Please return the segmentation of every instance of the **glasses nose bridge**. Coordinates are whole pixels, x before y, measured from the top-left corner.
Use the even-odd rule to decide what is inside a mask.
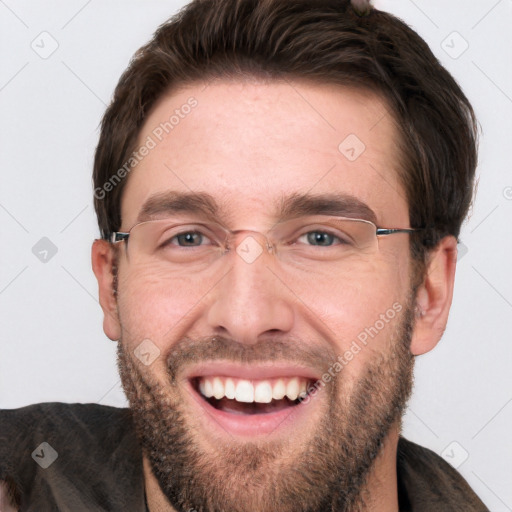
[[[228,248],[237,252],[239,256],[246,261],[255,260],[261,253],[266,252],[271,254],[275,254],[275,242],[271,237],[271,233],[266,234],[260,231],[245,229],[241,229],[228,232]]]

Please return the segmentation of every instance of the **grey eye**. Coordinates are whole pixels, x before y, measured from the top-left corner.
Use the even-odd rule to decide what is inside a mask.
[[[334,241],[337,237],[329,233],[317,231],[312,231],[314,232],[307,233],[307,240],[311,245],[328,246],[333,245]]]
[[[171,243],[175,243],[174,240],[176,240],[176,245],[185,246],[198,246],[202,244],[204,238],[202,234],[198,232],[187,232],[174,236]]]

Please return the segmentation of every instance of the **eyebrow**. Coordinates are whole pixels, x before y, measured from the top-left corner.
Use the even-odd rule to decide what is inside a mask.
[[[375,212],[364,202],[352,195],[346,194],[300,194],[297,193],[281,198],[276,211],[276,220],[281,221],[308,215],[329,215],[369,220],[377,225],[377,218]],[[179,213],[186,213],[212,220],[220,221],[220,217],[227,217],[225,210],[210,194],[203,192],[183,192],[169,191],[150,196],[143,205],[138,216],[137,222],[143,222],[157,217]]]
[[[212,196],[206,193],[197,193],[193,192],[187,193],[169,191],[150,196],[144,203],[138,215],[137,222],[143,222],[165,214],[186,213],[191,213],[208,218],[218,218],[220,208]]]
[[[280,209],[280,215],[281,221],[306,215],[328,215],[361,219],[370,221],[377,225],[377,217],[374,211],[364,202],[352,195],[339,193],[339,194],[328,193],[330,194],[294,194],[282,199]]]

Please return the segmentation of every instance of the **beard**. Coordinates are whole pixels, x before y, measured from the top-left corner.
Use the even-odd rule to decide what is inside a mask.
[[[281,441],[253,442],[224,444],[205,452],[198,443],[200,432],[187,410],[178,377],[190,362],[206,362],[222,358],[241,363],[277,360],[306,363],[323,371],[333,364],[333,356],[324,352],[297,348],[294,343],[270,340],[247,346],[225,338],[213,337],[200,340],[181,339],[167,357],[168,383],[163,385],[127,351],[121,339],[118,345],[118,363],[123,387],[129,401],[138,437],[162,492],[177,512],[340,512],[353,512],[365,510],[366,481],[393,425],[399,424],[412,389],[413,361],[409,348],[414,322],[414,311],[410,303],[390,326],[392,330],[385,353],[372,356],[355,384],[350,385],[342,370],[324,389],[327,404],[308,441],[294,447]],[[361,350],[373,350],[369,345]]]

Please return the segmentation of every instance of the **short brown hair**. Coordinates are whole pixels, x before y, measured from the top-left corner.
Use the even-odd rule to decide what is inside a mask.
[[[102,238],[106,238],[121,225],[120,203],[126,177],[110,186],[107,194],[104,187],[126,163],[134,149],[140,129],[148,113],[162,95],[174,87],[200,80],[253,77],[267,80],[298,79],[322,83],[346,85],[377,92],[387,100],[400,134],[401,182],[407,194],[411,226],[427,228],[412,239],[412,253],[419,261],[446,235],[458,236],[472,199],[474,178],[477,161],[477,124],[472,107],[456,81],[438,61],[422,38],[402,21],[392,15],[373,8],[364,9],[346,0],[195,0],[158,28],[152,40],[137,52],[116,87],[114,97],[103,118],[94,164],[95,206]]]

